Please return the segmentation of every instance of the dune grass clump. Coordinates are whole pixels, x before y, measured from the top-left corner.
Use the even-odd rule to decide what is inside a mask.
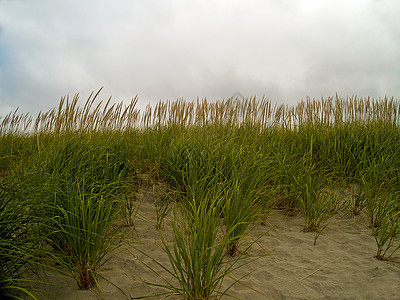
[[[332,217],[334,213],[333,209],[334,205],[334,198],[322,191],[316,191],[306,185],[304,193],[301,198],[305,222],[304,232],[313,232],[314,236],[314,246],[318,238],[322,231],[328,226],[328,222]]]
[[[328,195],[327,192],[323,191],[318,180],[313,172],[313,166],[304,169],[305,173],[296,175],[298,176],[294,178],[296,188],[299,192],[299,197],[305,222],[304,232],[314,232],[314,246],[318,238],[321,233],[326,227],[330,218],[333,216],[334,198]]]
[[[400,247],[400,242],[394,240],[400,232],[400,216],[399,218],[400,211],[394,212],[393,209],[393,199],[386,199],[389,208],[386,215],[382,218],[381,222],[378,227],[374,230],[373,234],[377,245],[377,249],[376,258],[380,260],[389,259]],[[396,207],[398,207],[398,200],[396,199],[395,203]],[[392,213],[389,212],[392,211]]]
[[[57,234],[52,237],[52,242],[61,255],[59,259],[66,268],[71,271],[76,280],[77,284],[80,289],[87,289],[96,285],[96,275],[98,270],[104,263],[104,257],[116,247],[115,238],[116,233],[111,224],[116,218],[118,203],[113,194],[109,192],[103,192],[100,187],[92,186],[89,192],[84,182],[75,184],[77,186],[69,186],[68,190],[63,196],[64,205],[55,207],[56,213],[55,222],[58,229]]]
[[[400,199],[398,190],[390,193],[383,189],[371,184],[372,183],[365,178],[363,178],[363,189],[365,190],[366,198],[366,213],[371,232],[376,242],[377,248],[376,258],[380,260],[389,259],[400,247],[400,243],[396,239],[396,238],[400,232]]]
[[[229,242],[227,246],[227,255],[233,257],[240,251],[239,246],[240,241],[246,236],[250,228],[261,215],[264,212],[273,208],[274,203],[270,196],[271,192],[266,183],[268,179],[265,178],[272,175],[262,162],[256,164],[250,157],[244,161],[238,156],[232,161],[234,167],[231,172],[231,176],[226,179],[223,185],[222,195],[223,195],[222,209],[223,215],[223,223],[225,227],[225,231],[229,238]],[[257,153],[246,154],[251,155],[257,158]]]
[[[126,172],[125,161],[118,154],[107,149],[95,148],[89,151],[84,144],[76,143],[72,141],[75,148],[61,148],[61,155],[55,156],[55,160],[50,159],[50,178],[54,178],[49,185],[49,192],[54,198],[44,205],[44,209],[49,212],[55,232],[51,237],[52,241],[60,254],[65,266],[74,274],[79,288],[84,289],[92,287],[96,284],[96,272],[103,263],[104,257],[114,248],[113,243],[116,234],[112,232],[112,224],[116,219],[123,206],[122,198],[126,183],[123,177]],[[66,147],[70,147],[70,141]]]
[[[94,137],[68,135],[52,141],[52,148],[49,152],[44,149],[30,160],[29,164],[21,166],[16,175],[20,186],[19,192],[21,196],[29,198],[41,223],[41,234],[47,237],[46,243],[53,247],[54,253],[50,255],[51,259],[67,270],[75,277],[79,289],[86,289],[96,286],[96,275],[98,270],[104,262],[104,256],[114,249],[115,234],[112,224],[120,214],[123,203],[123,194],[126,189],[128,176],[133,176],[128,168],[125,156],[121,149],[118,141],[108,145],[104,145],[102,140]]]
[[[231,232],[222,235],[221,220],[221,204],[222,198],[213,197],[211,192],[206,199],[188,199],[173,211],[172,220],[173,241],[169,242],[161,234],[162,248],[167,255],[170,266],[162,262],[153,261],[171,277],[169,278],[161,275],[154,267],[146,265],[150,269],[164,280],[163,284],[148,283],[148,284],[166,289],[168,291],[152,296],[157,297],[172,295],[180,295],[185,299],[201,300],[206,299],[219,299],[227,293],[233,284],[222,289],[222,284],[227,275],[239,267],[238,263],[241,255],[229,260],[226,255],[226,248],[237,241],[231,238]],[[140,250],[145,256],[149,255]],[[231,227],[232,231],[236,228]]]
[[[193,201],[187,204],[183,211],[184,218],[183,223],[179,223],[177,215],[173,220],[173,228],[174,240],[172,249],[164,239],[163,242],[163,249],[167,254],[173,269],[172,275],[179,283],[179,287],[168,286],[169,289],[180,294],[186,299],[209,299],[215,292],[221,296],[220,286],[227,272],[229,272],[229,267],[224,265],[224,261],[226,242],[217,235],[220,228],[220,217],[218,213],[218,208],[212,200],[203,199],[203,201]]]
[[[228,256],[233,257],[239,252],[239,243],[246,234],[250,225],[256,220],[260,213],[256,205],[256,199],[248,195],[243,195],[237,182],[233,182],[231,187],[229,187],[227,191],[224,192],[223,217],[223,221],[225,228],[225,233],[229,239],[226,247]]]
[[[242,164],[241,175],[232,173],[232,177],[227,177],[225,167],[233,167],[241,161],[229,160],[233,165],[225,165],[224,161],[228,155],[224,156],[219,150],[223,148],[219,144],[212,152],[206,146],[195,148],[194,152],[188,152],[183,155],[185,164],[178,164],[183,168],[178,168],[179,172],[174,173],[182,181],[176,185],[177,180],[173,180],[171,186],[177,199],[172,215],[173,242],[171,243],[166,240],[161,232],[162,248],[168,257],[171,267],[167,267],[164,263],[158,262],[155,263],[171,276],[170,280],[163,277],[165,284],[155,285],[167,289],[166,295],[178,294],[187,299],[218,299],[227,293],[230,287],[222,289],[222,284],[227,275],[239,266],[238,262],[242,255],[238,255],[238,245],[241,240],[248,232],[248,228],[258,216],[257,199],[259,192],[252,191],[263,180],[253,169],[252,173],[248,164]],[[165,203],[157,203],[156,209],[166,211],[167,207]],[[152,270],[161,276],[152,266],[146,265]],[[246,177],[239,180],[240,176]],[[247,170],[251,174],[246,174]]]
[[[168,216],[171,211],[173,204],[174,201],[177,197],[177,193],[167,188],[159,192],[158,190],[158,196],[155,201],[156,217],[156,229],[159,230],[162,228],[164,219]],[[155,189],[153,184],[153,186],[153,193]]]
[[[350,207],[352,215],[356,216],[360,214],[365,208],[367,205],[367,197],[365,193],[361,187],[359,186],[354,186],[352,187],[351,188],[351,200]]]
[[[0,299],[10,299],[17,298],[17,293],[36,299],[34,295],[30,290],[28,286],[30,280],[22,277],[27,270],[35,268],[39,265],[39,256],[44,253],[42,247],[44,237],[38,235],[37,226],[40,220],[35,217],[34,209],[28,199],[20,198],[14,190],[15,186],[0,180]]]
[[[122,220],[124,226],[129,227],[134,227],[135,223],[135,218],[137,214],[141,204],[138,200],[137,194],[138,192],[138,187],[134,184],[132,184],[136,187],[130,187],[130,192],[126,191],[122,193],[121,192],[120,198],[121,197],[120,201],[120,206],[119,213]]]
[[[377,248],[376,258],[380,260],[389,259],[400,247],[400,243],[396,239],[396,238],[400,232],[400,209],[399,211],[400,203],[398,193],[388,195],[380,195],[372,199],[368,199],[368,212],[371,231],[376,242]]]

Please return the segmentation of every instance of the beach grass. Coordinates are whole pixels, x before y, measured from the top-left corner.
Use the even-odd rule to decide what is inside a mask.
[[[156,200],[155,207],[157,214],[156,227],[161,230],[162,221],[172,212],[173,244],[163,241],[162,245],[174,270],[167,269],[178,285],[164,285],[169,291],[190,298],[225,294],[218,288],[226,275],[226,257],[240,257],[240,243],[257,220],[275,209],[283,210],[289,215],[300,211],[304,217],[304,231],[314,231],[314,243],[327,226],[335,210],[334,186],[342,185],[354,191],[349,205],[353,215],[364,216],[377,243],[377,259],[389,258],[399,248],[395,237],[399,232],[399,199],[396,191],[400,190],[400,103],[392,98],[342,98],[338,96],[318,99],[307,99],[294,106],[274,105],[267,98],[230,99],[212,102],[205,99],[190,102],[181,100],[160,102],[141,111],[136,108],[137,97],[127,104],[98,101],[100,90],[80,105],[79,96],[62,98],[58,107],[33,117],[28,114],[20,115],[17,110],[0,119],[0,154],[1,204],[0,227],[4,233],[1,242],[12,256],[10,260],[3,250],[0,259],[9,263],[2,277],[2,293],[9,293],[36,258],[20,253],[45,246],[49,253],[43,255],[58,262],[60,266],[75,276],[78,287],[84,289],[97,286],[96,274],[117,244],[114,238],[117,222],[133,227],[136,208],[137,172],[149,172],[153,179],[162,183],[173,199]],[[191,247],[199,247],[200,252],[190,252]],[[189,274],[189,269],[197,269],[196,274]]]

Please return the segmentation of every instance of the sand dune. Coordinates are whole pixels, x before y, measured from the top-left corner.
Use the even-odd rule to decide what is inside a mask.
[[[351,218],[344,213],[335,216],[326,230],[319,238],[316,245],[313,245],[313,234],[302,232],[304,220],[301,214],[287,216],[282,212],[274,212],[268,217],[266,226],[255,224],[249,235],[242,243],[241,250],[254,239],[260,238],[243,257],[243,261],[259,256],[257,260],[235,271],[224,282],[225,286],[232,282],[232,278],[239,278],[246,274],[249,274],[233,286],[229,293],[239,299],[400,299],[400,264],[399,253],[389,261],[380,261],[374,258],[376,251],[375,241],[361,218]],[[39,286],[50,294],[43,295],[45,299],[71,300],[80,299],[123,299],[153,294],[160,291],[146,284],[145,281],[163,282],[141,263],[151,263],[151,260],[142,255],[137,249],[141,249],[158,261],[168,264],[168,260],[158,244],[160,241],[159,234],[155,228],[155,217],[154,198],[149,187],[141,190],[142,203],[134,228],[123,228],[124,238],[122,246],[112,254],[99,273],[105,278],[98,280],[102,290],[102,296],[93,291],[78,291],[72,278],[49,272],[41,278],[58,286]],[[168,238],[169,232],[168,219],[164,225],[163,232]],[[178,297],[172,297],[168,299],[181,299]],[[162,299],[161,296],[154,299]]]

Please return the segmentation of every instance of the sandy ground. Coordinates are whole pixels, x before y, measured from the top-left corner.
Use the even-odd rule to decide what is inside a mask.
[[[356,219],[344,214],[335,216],[326,230],[313,246],[313,233],[303,233],[304,219],[300,214],[288,216],[281,212],[274,212],[267,218],[267,226],[256,224],[242,244],[242,250],[252,240],[260,238],[243,257],[243,262],[256,257],[260,258],[233,272],[224,283],[224,287],[234,280],[248,274],[231,288],[229,294],[238,299],[400,299],[400,252],[394,255],[390,261],[380,261],[375,258],[376,248],[375,240],[361,218]],[[140,190],[139,197],[141,204],[135,223],[135,228],[131,227],[121,229],[125,235],[123,245],[112,254],[99,272],[103,278],[98,279],[103,295],[91,290],[83,291],[78,290],[72,278],[51,272],[41,275],[41,279],[56,285],[39,286],[49,294],[42,295],[44,299],[70,300],[81,299],[124,299],[148,295],[162,291],[146,284],[146,281],[162,283],[161,279],[142,264],[152,262],[136,249],[141,249],[153,258],[167,265],[168,261],[159,244],[160,240],[158,232],[155,228],[155,219],[154,194],[149,186]],[[162,230],[166,236],[170,236],[170,227],[167,219]],[[168,299],[181,299],[175,296]],[[230,299],[225,295],[222,299]],[[153,299],[163,299],[159,296]]]

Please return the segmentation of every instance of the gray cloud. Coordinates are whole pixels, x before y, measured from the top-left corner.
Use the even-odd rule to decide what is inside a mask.
[[[395,0],[336,1],[300,0],[264,1],[260,0],[240,1],[183,0],[111,1],[17,1],[0,1],[0,114],[20,106],[21,110],[35,112],[56,106],[62,95],[80,92],[83,101],[93,91],[103,86],[102,99],[113,95],[114,101],[129,100],[138,94],[141,106],[161,100],[183,98],[191,100],[201,97],[212,99],[227,98],[237,91],[246,96],[265,95],[275,101],[293,104],[308,95],[315,97],[333,95],[337,92],[344,96],[354,94],[377,97],[387,95],[400,96],[400,65],[398,57],[400,43],[399,2]]]

